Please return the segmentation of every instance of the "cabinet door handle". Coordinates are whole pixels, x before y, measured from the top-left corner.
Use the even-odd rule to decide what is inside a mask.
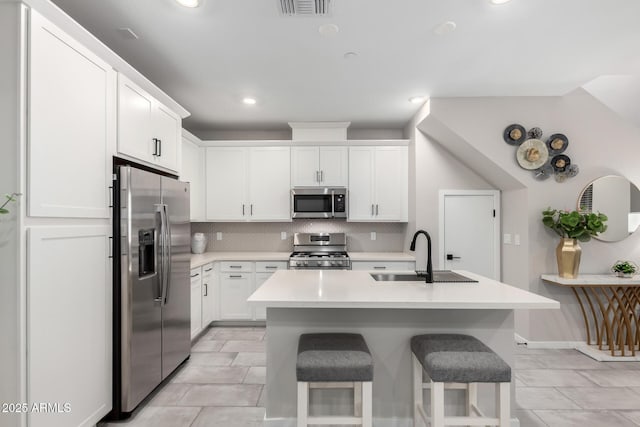
[[[199,276],[199,273],[196,273],[190,276],[192,278]]]
[[[323,182],[324,181],[323,176],[323,172],[321,169],[320,174],[320,182]]]
[[[233,278],[242,278],[242,275],[231,275],[228,277]]]
[[[242,266],[236,265],[231,265],[228,267],[233,268],[242,268]]]
[[[250,204],[250,216],[253,216],[253,204]]]
[[[279,267],[275,266],[265,266],[266,269],[276,269]]]
[[[372,204],[371,207],[371,216],[374,216],[374,204]]]
[[[162,143],[161,139],[158,139],[159,148],[158,151],[158,156],[161,157],[162,149]]]
[[[375,266],[372,268],[377,269],[385,269],[388,267],[384,266]]]
[[[245,206],[243,203],[242,208],[242,214],[244,217],[245,213]]]
[[[210,268],[203,271],[207,272],[214,270],[212,269],[214,268]]]
[[[208,284],[204,284],[205,288],[205,291],[204,296],[208,296]]]
[[[379,214],[379,206],[378,204],[374,205],[376,206],[375,211],[376,209],[376,216],[380,215]]]
[[[152,138],[153,144],[154,142],[153,152],[153,156],[157,156],[158,154],[158,139],[156,138]]]

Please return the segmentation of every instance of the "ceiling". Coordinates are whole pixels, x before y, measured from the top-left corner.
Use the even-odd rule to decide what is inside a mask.
[[[286,129],[288,121],[351,121],[354,128],[402,128],[420,106],[407,101],[416,94],[436,97],[562,95],[601,75],[620,74],[640,74],[639,0],[515,0],[500,6],[481,0],[332,0],[332,13],[329,17],[285,16],[279,12],[279,0],[203,0],[200,8],[187,9],[170,0],[51,0],[192,113],[182,124],[193,133],[215,130],[244,129]],[[440,36],[433,33],[436,27],[448,20],[456,22],[457,30]],[[339,33],[326,37],[318,31],[322,24],[336,24]],[[129,27],[139,38],[126,38],[118,28]],[[257,105],[249,106],[241,102],[247,96],[256,97]],[[358,53],[354,58],[344,59],[347,52]]]

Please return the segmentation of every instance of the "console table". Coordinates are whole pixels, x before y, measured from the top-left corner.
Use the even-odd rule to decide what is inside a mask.
[[[579,304],[585,323],[588,347],[592,345],[591,324],[595,330],[595,343],[599,350],[610,351],[612,356],[636,356],[636,351],[640,351],[640,276],[635,276],[631,278],[620,278],[610,275],[581,274],[577,279],[568,279],[555,275],[541,275],[542,280],[547,283],[571,288]]]

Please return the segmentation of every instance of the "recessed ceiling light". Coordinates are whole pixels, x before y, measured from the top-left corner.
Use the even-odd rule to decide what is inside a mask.
[[[436,35],[440,36],[453,32],[457,28],[457,24],[453,21],[445,21],[434,28],[433,31]]]
[[[512,0],[490,0],[491,3],[495,5],[499,5],[507,3]]]
[[[325,24],[320,26],[318,30],[321,35],[326,36],[332,36],[338,33],[339,32],[339,28],[337,25],[333,24]]]
[[[176,2],[183,6],[191,8],[194,8],[199,6],[200,0],[176,0]]]
[[[344,59],[353,59],[357,57],[359,55],[355,52],[347,52],[343,55]]]
[[[412,103],[416,104],[420,104],[424,102],[425,101],[425,97],[423,96],[416,96],[409,98],[409,100]]]
[[[244,104],[251,105],[255,105],[257,102],[255,98],[247,97],[246,97],[242,100]]]

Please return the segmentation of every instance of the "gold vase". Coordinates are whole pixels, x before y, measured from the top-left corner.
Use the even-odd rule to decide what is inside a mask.
[[[581,255],[581,248],[578,243],[577,239],[567,238],[562,238],[556,248],[556,252],[559,276],[563,278],[570,278],[572,279],[577,278],[578,274],[579,266]]]

